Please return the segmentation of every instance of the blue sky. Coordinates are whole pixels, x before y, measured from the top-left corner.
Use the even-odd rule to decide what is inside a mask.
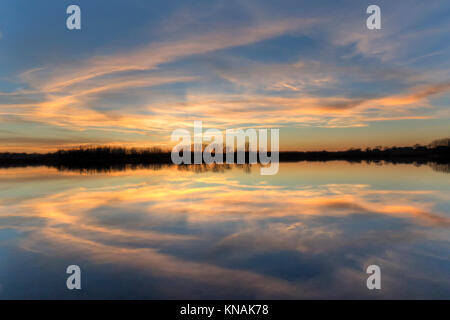
[[[280,129],[281,149],[305,150],[426,143],[434,139],[449,136],[450,68],[450,4],[446,1],[370,1],[146,1],[142,0],[120,1],[50,1],[3,0],[0,4],[0,150],[21,151],[43,151],[83,144],[93,145],[108,144],[141,147],[154,146],[171,147],[170,134],[174,129],[191,127],[194,120],[202,120],[204,128],[268,127]],[[82,15],[82,29],[70,31],[66,27],[66,8],[72,4],[80,5]],[[382,30],[368,30],[366,9],[372,3],[381,7]]]

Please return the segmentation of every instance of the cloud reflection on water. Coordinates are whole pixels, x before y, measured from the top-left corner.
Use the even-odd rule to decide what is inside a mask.
[[[220,172],[203,172],[164,167],[159,170],[142,170],[93,175],[84,175],[41,168],[1,169],[0,190],[7,190],[0,198],[0,236],[9,229],[17,232],[16,241],[1,240],[0,245],[13,247],[16,252],[32,252],[51,261],[61,259],[88,266],[100,273],[104,265],[113,265],[117,273],[141,273],[148,283],[169,281],[172,285],[155,288],[157,298],[225,297],[268,298],[375,297],[365,287],[365,266],[375,261],[382,266],[384,283],[383,297],[398,297],[413,294],[404,290],[411,287],[417,296],[426,297],[440,293],[448,298],[450,291],[449,277],[434,279],[434,271],[439,270],[441,275],[449,274],[449,229],[450,224],[448,183],[442,173],[433,173],[425,168],[402,166],[396,168],[399,177],[407,179],[412,172],[419,176],[433,174],[439,188],[396,187],[384,189],[377,185],[377,172],[359,181],[338,181],[342,170],[372,172],[374,166],[328,164],[328,183],[322,182],[320,164],[282,164],[283,171],[278,177],[266,178],[234,168]],[[376,168],[388,180],[391,167]],[[99,297],[94,288],[87,297]],[[302,176],[309,181],[291,183]],[[111,292],[118,290],[111,279]]]

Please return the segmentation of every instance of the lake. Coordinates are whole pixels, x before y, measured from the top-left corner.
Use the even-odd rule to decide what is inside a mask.
[[[373,164],[337,162],[314,162],[281,163],[278,175],[260,176],[258,166],[186,167],[166,166],[102,172],[59,170],[55,168],[35,167],[0,169],[0,299],[321,299],[325,298],[392,299],[407,298],[450,299],[450,175],[447,167],[405,164]],[[66,267],[77,264],[81,269],[81,290],[68,290],[66,286]],[[368,290],[366,267],[377,264],[381,270],[381,290]]]

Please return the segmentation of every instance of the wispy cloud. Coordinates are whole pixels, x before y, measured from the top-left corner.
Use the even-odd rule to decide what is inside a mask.
[[[96,56],[87,60],[65,66],[50,67],[21,74],[22,78],[36,88],[48,92],[59,91],[69,86],[105,75],[129,71],[155,70],[159,65],[197,54],[203,54],[217,50],[250,44],[284,34],[289,31],[297,30],[302,27],[310,27],[318,21],[316,19],[302,20],[292,19],[259,23],[248,26],[237,26],[230,30],[217,30],[207,31],[200,34],[188,35],[182,38],[154,43],[141,48],[126,51],[116,54],[101,56]],[[45,79],[41,78],[44,73]]]

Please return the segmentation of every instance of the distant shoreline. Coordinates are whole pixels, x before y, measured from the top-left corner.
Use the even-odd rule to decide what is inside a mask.
[[[155,149],[141,150],[110,147],[99,147],[81,148],[42,154],[36,153],[0,153],[0,167],[47,166],[51,167],[80,168],[104,168],[129,165],[145,165],[172,164],[170,152]],[[345,151],[290,152],[279,152],[279,162],[311,161],[328,161],[341,160],[353,162],[358,162],[362,161],[375,162],[385,161],[395,163],[416,163],[423,164],[431,162],[441,164],[450,164],[450,146],[443,146],[431,147],[420,146],[416,147],[405,147],[378,149],[352,149]],[[246,164],[250,153],[246,152]],[[236,158],[236,151],[233,156]]]

